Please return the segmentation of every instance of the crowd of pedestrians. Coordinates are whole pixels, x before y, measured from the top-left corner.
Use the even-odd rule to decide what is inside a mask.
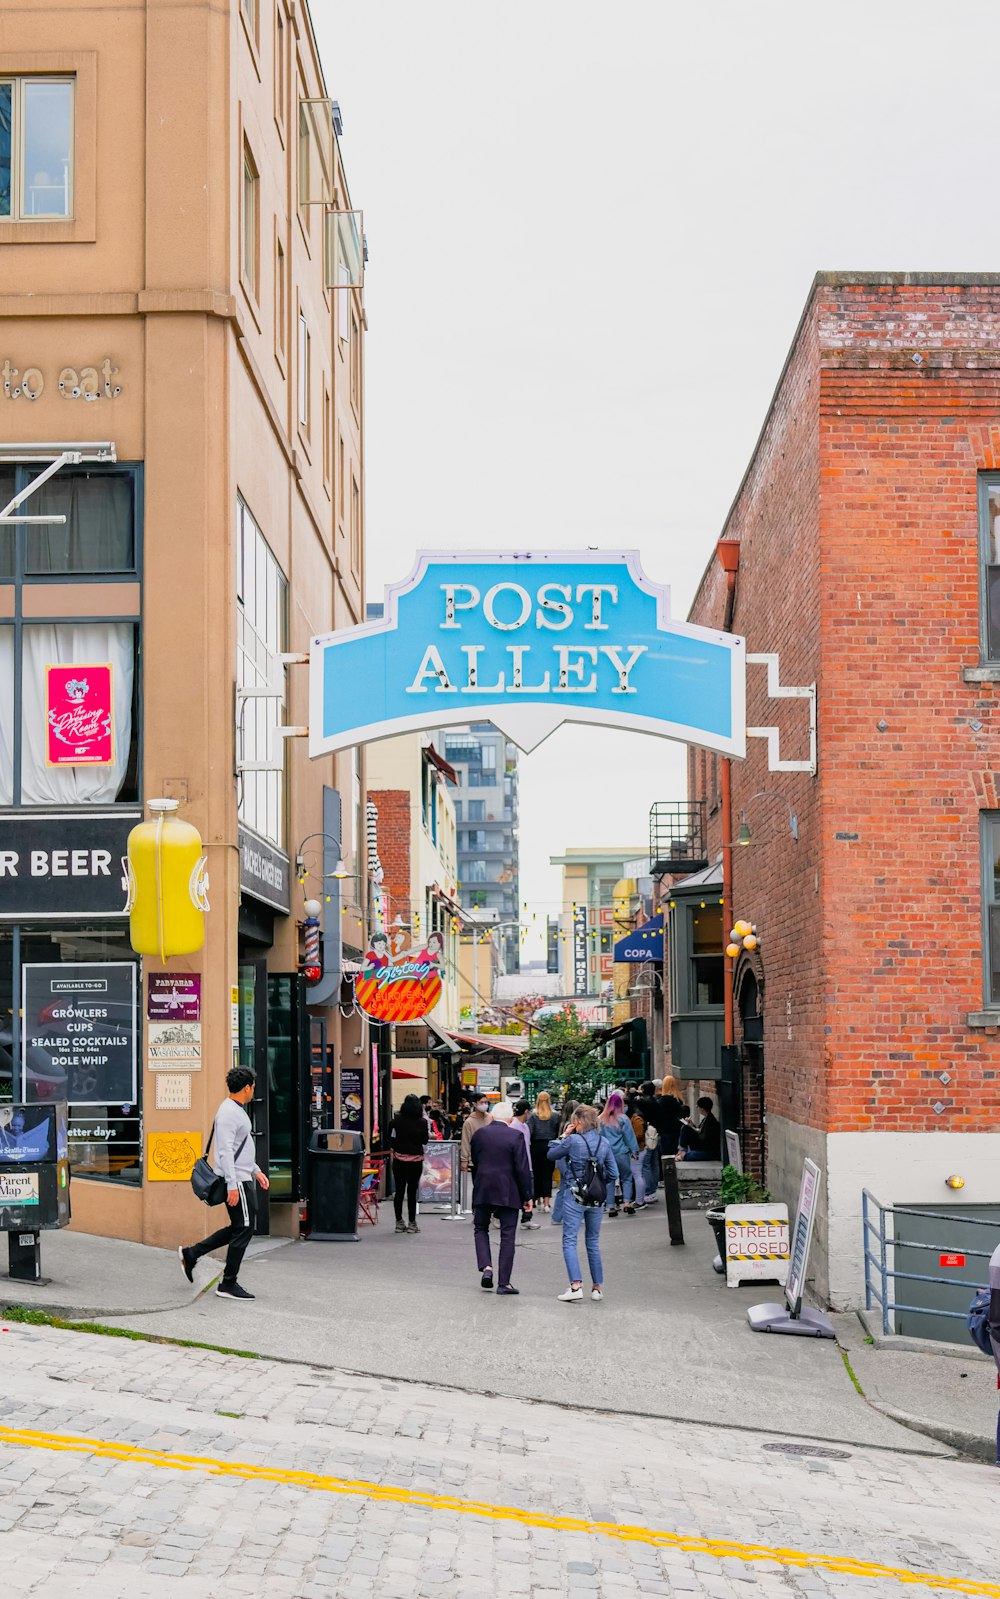
[[[538,1228],[538,1214],[549,1212],[552,1223],[560,1226],[568,1287],[556,1297],[567,1304],[584,1300],[578,1237],[583,1228],[592,1302],[601,1302],[605,1293],[600,1238],[604,1217],[634,1216],[640,1208],[656,1204],[662,1157],[697,1150],[696,1158],[707,1159],[717,1123],[710,1100],[700,1101],[701,1117],[695,1125],[673,1077],[660,1082],[648,1081],[627,1095],[613,1090],[602,1109],[568,1100],[557,1113],[547,1092],[539,1094],[533,1110],[526,1099],[491,1106],[485,1095],[473,1106],[462,1129],[461,1168],[470,1171],[477,1267],[483,1289],[495,1288],[489,1229],[495,1221],[501,1229],[496,1291],[504,1295],[518,1293],[511,1281],[519,1216],[521,1228]],[[554,1175],[559,1174],[554,1204],[552,1197]]]
[[[452,1118],[429,1096],[408,1095],[392,1120],[390,1133],[396,1233],[418,1233],[417,1200],[427,1144],[448,1135],[458,1141],[461,1171],[471,1176],[474,1241],[481,1286],[505,1296],[519,1293],[511,1281],[517,1231],[538,1229],[545,1214],[562,1229],[562,1251],[569,1285],[557,1298],[569,1304],[585,1298],[580,1259],[581,1228],[590,1280],[590,1299],[599,1303],[605,1295],[600,1239],[604,1218],[634,1217],[639,1210],[657,1204],[663,1157],[699,1161],[719,1159],[721,1131],[711,1098],[699,1098],[697,1118],[691,1116],[675,1077],[651,1080],[625,1092],[613,1089],[600,1109],[568,1099],[557,1110],[548,1091],[539,1093],[533,1107],[526,1098],[496,1102],[484,1091],[462,1103]],[[499,1252],[495,1273],[489,1231],[499,1225]]]

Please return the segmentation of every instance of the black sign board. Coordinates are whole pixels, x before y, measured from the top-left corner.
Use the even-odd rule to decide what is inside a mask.
[[[364,1128],[364,1111],[365,1075],[362,1070],[342,1067],[340,1073],[340,1092],[341,1100],[340,1123],[342,1129],[363,1132]]]
[[[63,813],[20,812],[0,814],[0,919],[9,921],[23,918],[125,916],[126,893],[123,884],[123,864],[129,831],[142,819],[141,811],[92,812],[83,807]]]
[[[137,1102],[136,999],[136,964],[124,963],[26,964],[22,970],[22,1053],[28,1097],[39,1082],[63,1086],[56,1096],[72,1105],[133,1105]]]
[[[240,826],[238,834],[240,857],[240,891],[286,914],[290,911],[290,862],[286,855],[271,844]]]

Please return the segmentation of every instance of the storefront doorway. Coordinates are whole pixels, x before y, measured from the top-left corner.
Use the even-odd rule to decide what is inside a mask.
[[[303,1002],[301,979],[298,974],[268,973],[265,958],[243,959],[238,970],[238,1060],[255,1072],[256,1089],[251,1111],[259,1165],[270,1174],[270,1190],[259,1196],[258,1233],[266,1236],[272,1229],[274,1207],[296,1206],[304,1196],[303,1179],[304,1152],[308,1141],[310,1039],[309,1018]],[[282,1217],[285,1232],[293,1223]]]

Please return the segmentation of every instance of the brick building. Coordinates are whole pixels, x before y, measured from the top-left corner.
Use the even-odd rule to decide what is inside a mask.
[[[815,772],[769,772],[766,743],[751,739],[747,761],[732,763],[733,830],[752,835],[747,848],[733,847],[734,914],[758,925],[760,948],[736,962],[735,1021],[746,1091],[762,1088],[763,1105],[744,1105],[747,1141],[761,1140],[771,1189],[792,1203],[804,1155],[816,1159],[825,1177],[813,1259],[817,1288],[839,1306],[857,1302],[862,1280],[861,1190],[869,1185],[882,1201],[939,1209],[957,1202],[944,1179],[964,1175],[961,1209],[997,1201],[1000,1152],[1000,757],[993,718],[1000,679],[1000,568],[995,531],[1000,518],[1000,275],[820,274],[816,278],[754,453],[721,535],[740,543],[733,630],[746,638],[748,652],[779,652],[782,684],[818,686],[818,755]],[[808,755],[805,703],[769,698],[764,667],[748,666],[748,725],[779,725],[782,759]],[[692,750],[689,795],[705,809],[708,860],[739,841],[720,836],[720,760]],[[689,620],[719,626],[726,611],[726,577],[713,556],[698,589]]]

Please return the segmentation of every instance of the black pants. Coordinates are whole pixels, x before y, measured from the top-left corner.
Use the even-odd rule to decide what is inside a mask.
[[[252,1180],[239,1184],[239,1197],[235,1206],[230,1207],[227,1199],[226,1206],[228,1225],[192,1247],[190,1253],[196,1259],[224,1246],[228,1246],[223,1278],[226,1283],[236,1282],[245,1252],[254,1234],[257,1210],[257,1195],[256,1182]]]
[[[418,1191],[424,1163],[415,1161],[401,1161],[393,1157],[394,1202],[395,1214],[397,1222],[402,1221],[404,1197],[406,1198],[409,1222],[415,1223]]]
[[[509,1286],[514,1263],[517,1227],[519,1211],[516,1207],[503,1207],[475,1204],[473,1208],[474,1239],[476,1248],[477,1264],[480,1271],[492,1265],[489,1230],[492,1217],[496,1215],[500,1222],[500,1242],[498,1268],[498,1286]]]

